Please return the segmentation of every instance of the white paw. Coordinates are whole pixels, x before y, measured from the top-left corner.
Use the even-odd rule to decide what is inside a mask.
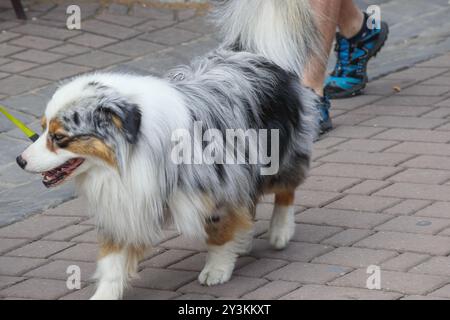
[[[280,250],[284,249],[287,247],[295,232],[295,223],[293,215],[288,215],[286,216],[280,215],[278,216],[274,216],[272,220],[269,232],[269,242],[275,249]]]
[[[91,300],[120,300],[122,297],[122,287],[120,284],[112,282],[100,282],[97,289],[95,293],[90,299]]]
[[[107,300],[105,301],[114,300],[118,300],[121,298],[111,293],[103,292],[97,292],[89,299],[92,300]]]
[[[201,284],[207,286],[213,286],[223,284],[229,281],[232,275],[234,267],[232,264],[231,266],[208,264],[210,265],[206,265],[200,274],[198,279]]]

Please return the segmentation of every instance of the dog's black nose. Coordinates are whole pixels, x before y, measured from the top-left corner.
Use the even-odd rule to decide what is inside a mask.
[[[17,157],[16,160],[18,165],[23,169],[25,169],[26,165],[27,165],[27,161],[23,159],[23,158],[21,155]]]

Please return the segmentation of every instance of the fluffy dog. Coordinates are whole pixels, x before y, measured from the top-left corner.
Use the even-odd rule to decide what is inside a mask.
[[[182,234],[207,240],[208,249],[207,262],[199,277],[200,283],[208,286],[222,284],[230,279],[238,256],[251,249],[253,219],[258,199],[264,194],[275,193],[275,205],[269,233],[269,241],[277,250],[286,247],[294,232],[294,193],[307,174],[317,125],[316,96],[300,84],[301,71],[308,56],[317,49],[318,36],[307,0],[230,0],[219,1],[215,16],[224,38],[222,47],[187,66],[171,71],[166,78],[106,73],[91,74],[78,77],[61,86],[49,102],[42,122],[44,134],[17,158],[18,164],[27,171],[42,174],[46,187],[53,187],[74,178],[79,192],[87,198],[89,210],[97,222],[101,249],[96,274],[99,283],[93,299],[120,299],[129,278],[135,274],[145,249],[160,241],[163,227],[172,222]],[[233,164],[219,162],[211,164],[174,161],[174,132],[193,132],[200,122],[202,134],[210,130],[224,135],[231,129],[270,132],[266,140],[275,150],[262,143],[252,135],[246,136],[243,148],[209,139],[210,145],[217,152],[236,154],[247,161],[250,157],[250,146],[257,145],[265,155],[278,154],[276,172],[270,175],[261,174],[270,164],[261,162]],[[204,142],[192,149],[192,157],[203,156]]]

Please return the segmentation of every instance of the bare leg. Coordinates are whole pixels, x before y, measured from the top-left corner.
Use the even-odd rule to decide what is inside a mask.
[[[327,62],[329,57],[337,28],[341,10],[341,5],[343,0],[310,0],[310,3],[314,11],[316,18],[316,22],[323,39],[323,50],[326,56],[324,58],[320,57],[313,57],[306,69],[303,81],[305,86],[312,88],[318,95],[323,96],[324,92],[323,87],[326,75]]]
[[[121,299],[123,295],[123,291],[126,287],[129,279],[136,275],[139,260],[141,259],[145,251],[144,247],[122,246],[110,241],[102,241],[100,244],[100,252],[95,277],[97,280],[97,290],[91,300],[116,300]]]
[[[211,286],[225,283],[231,278],[238,256],[247,252],[253,239],[253,222],[251,216],[251,210],[243,209],[238,211],[234,211],[221,218],[219,222],[215,223],[211,223],[206,226],[206,231],[208,235],[208,252],[205,266],[199,277],[199,282],[204,285]]]
[[[340,32],[343,36],[347,38],[351,38],[357,34],[361,29],[364,22],[364,15],[360,9],[354,4],[353,0],[342,0],[342,3],[338,23],[339,28]]]
[[[295,232],[294,205],[295,191],[289,192],[277,193],[275,199],[275,205],[271,222],[269,232],[269,240],[272,246],[276,249],[280,250],[285,248],[289,243],[293,236]]]

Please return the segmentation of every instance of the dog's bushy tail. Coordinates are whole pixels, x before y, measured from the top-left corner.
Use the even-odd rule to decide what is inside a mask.
[[[293,72],[300,76],[309,57],[314,54],[321,56],[322,52],[320,42],[321,36],[316,27],[315,21],[310,7],[309,0],[215,0],[216,6],[212,17],[222,33],[224,45],[238,50],[247,51],[262,55],[286,70]]]

